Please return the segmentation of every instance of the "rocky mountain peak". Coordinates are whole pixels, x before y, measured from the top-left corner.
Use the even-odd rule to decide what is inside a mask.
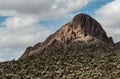
[[[76,15],[71,22],[69,22],[61,27],[60,29],[53,34],[48,37],[43,43],[36,44],[35,46],[31,47],[30,46],[22,56],[21,58],[25,58],[25,57],[33,55],[38,54],[45,52],[50,53],[48,52],[53,52],[58,51],[62,53],[62,51],[63,51],[68,47],[72,46],[71,48],[75,49],[79,47],[81,46],[79,45],[88,44],[86,45],[93,44],[97,44],[103,46],[110,46],[114,44],[113,39],[112,41],[112,37],[108,37],[106,33],[100,24],[101,23],[98,23],[95,19],[90,16],[86,14],[81,13],[81,14]]]
[[[75,16],[74,17],[72,21],[74,25],[75,23],[75,25],[80,23],[84,23],[84,24],[92,19],[92,17],[86,14],[80,13],[82,14],[78,14]]]
[[[107,43],[112,43],[113,45],[113,41],[111,37],[108,37],[106,33],[102,27],[99,22],[98,22],[93,18],[90,16],[86,14],[82,14],[84,13],[80,14],[79,14],[74,17],[72,21],[72,24],[73,28],[80,29],[82,30],[78,30],[82,32],[83,32],[84,36],[91,36],[98,39]]]

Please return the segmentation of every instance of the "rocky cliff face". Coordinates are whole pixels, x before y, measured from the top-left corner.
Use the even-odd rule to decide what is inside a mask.
[[[66,48],[71,46],[71,48],[75,49],[75,48],[88,44],[86,45],[96,44],[102,46],[110,46],[114,44],[113,39],[112,41],[112,37],[108,37],[106,33],[100,24],[101,23],[99,23],[93,18],[86,14],[79,14],[75,16],[71,22],[69,22],[61,27],[60,29],[53,34],[48,37],[43,43],[39,43],[32,47],[27,48],[25,52],[21,57],[21,59],[25,58],[29,56],[42,53],[47,52],[47,53],[52,52],[58,51],[62,53]]]

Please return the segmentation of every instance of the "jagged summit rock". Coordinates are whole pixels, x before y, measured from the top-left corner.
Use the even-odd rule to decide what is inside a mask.
[[[32,47],[27,48],[27,49],[23,55],[22,54],[21,59],[28,57],[32,55],[38,54],[46,52],[48,52],[46,53],[58,51],[60,52],[64,51],[67,47],[71,47],[71,48],[75,49],[81,46],[86,44],[88,45],[95,44],[103,46],[109,46],[114,45],[114,43],[112,37],[108,37],[106,33],[100,24],[101,23],[98,23],[95,19],[90,16],[86,14],[81,13],[81,14],[76,15],[71,22],[69,22],[61,27],[60,29],[53,34],[48,37],[43,43],[39,43]]]
[[[106,33],[102,27],[99,22],[98,22],[93,18],[90,16],[86,14],[79,14],[77,15],[73,18],[73,19],[72,23],[74,28],[76,27],[78,30],[78,28],[81,29],[82,33],[83,31],[84,36],[91,36],[95,38],[105,42],[106,43],[113,44],[113,42],[112,38],[107,36]]]

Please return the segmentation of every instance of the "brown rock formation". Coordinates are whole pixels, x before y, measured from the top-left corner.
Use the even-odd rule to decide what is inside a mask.
[[[99,23],[94,19],[88,15],[86,14],[79,14],[75,16],[72,21],[64,25],[57,31],[53,34],[48,37],[43,43],[40,43],[34,46],[27,49],[26,49],[25,53],[21,56],[21,59],[25,58],[25,57],[33,55],[38,54],[45,52],[50,53],[48,52],[53,52],[58,51],[62,53],[62,51],[64,51],[68,46],[72,46],[74,50],[79,44],[79,46],[85,44],[97,44],[103,46],[109,46],[114,44],[113,39],[112,41],[112,37],[108,37],[106,34],[106,33],[100,24],[101,23]]]

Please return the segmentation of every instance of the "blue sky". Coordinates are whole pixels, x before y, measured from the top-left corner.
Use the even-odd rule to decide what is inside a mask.
[[[44,41],[49,35],[53,33],[66,23],[71,21],[74,16],[79,13],[86,13],[93,17],[102,24],[103,28],[104,28],[108,35],[108,36],[112,36],[115,42],[118,42],[120,39],[120,23],[120,16],[116,16],[120,14],[119,8],[120,6],[120,0],[43,0],[32,0],[30,1],[28,0],[2,0],[0,3],[0,61],[4,61],[18,58],[23,54],[25,50],[28,46],[32,46],[37,43],[40,42]],[[28,3],[28,2],[29,1],[29,4]]]
[[[93,17],[95,17],[95,10],[99,9],[99,8],[109,2],[114,1],[112,0],[91,0],[91,2],[87,3],[89,4],[85,6],[81,9],[79,9],[71,12],[69,13],[74,14],[72,17],[68,18],[60,18],[52,20],[41,20],[40,23],[41,25],[46,26],[56,26],[56,29],[60,28],[62,25],[70,21],[71,21],[71,20],[75,14],[80,13],[84,13],[88,14]]]

